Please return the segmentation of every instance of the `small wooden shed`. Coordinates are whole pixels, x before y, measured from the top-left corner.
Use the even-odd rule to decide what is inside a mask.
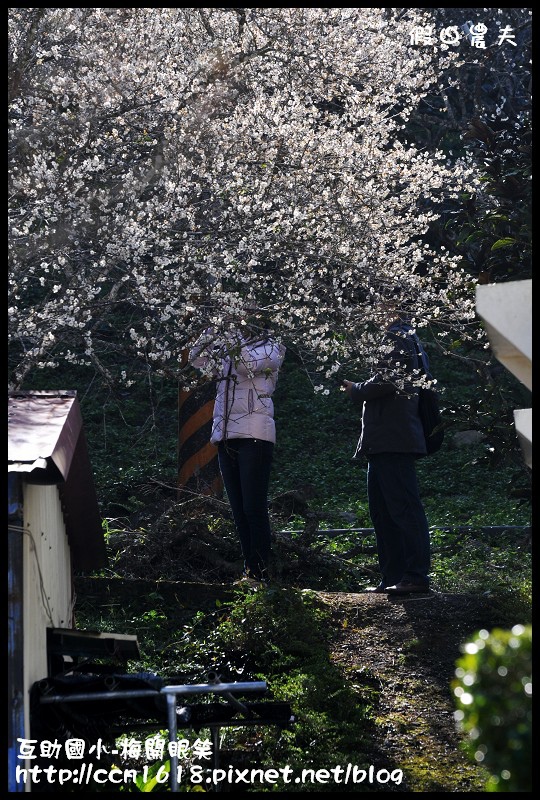
[[[20,739],[30,739],[30,690],[34,682],[50,674],[51,632],[75,628],[74,615],[75,598],[73,575],[92,572],[107,565],[107,557],[101,519],[79,403],[75,391],[12,392],[8,396],[8,620],[9,782],[8,791],[29,791],[28,787],[16,781],[16,767],[26,764],[20,757]]]

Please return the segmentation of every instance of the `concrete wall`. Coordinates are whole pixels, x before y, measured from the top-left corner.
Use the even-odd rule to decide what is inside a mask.
[[[70,552],[57,485],[33,485],[25,483],[24,487],[23,534],[23,607],[25,727],[26,735],[30,739],[29,694],[32,684],[48,675],[47,656],[47,628],[72,627],[74,601]]]
[[[497,359],[532,392],[532,279],[505,283],[480,285],[476,289],[476,307],[478,315],[483,319],[493,352]],[[519,409],[514,412],[516,432],[523,452],[525,463],[532,468],[532,409]]]

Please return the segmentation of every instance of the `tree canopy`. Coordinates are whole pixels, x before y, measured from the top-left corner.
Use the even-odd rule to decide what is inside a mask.
[[[188,384],[191,376],[181,354],[210,325],[218,337],[239,320],[256,327],[268,320],[279,338],[321,369],[320,389],[349,358],[376,359],[381,302],[391,297],[409,311],[416,326],[430,326],[435,334],[484,342],[474,307],[477,274],[450,244],[428,234],[444,210],[482,194],[481,168],[466,148],[455,154],[440,141],[425,142],[410,133],[435,96],[448,98],[436,111],[459,128],[451,93],[460,97],[459,70],[491,55],[493,65],[515,57],[514,46],[492,34],[488,55],[470,45],[471,30],[441,17],[442,9],[326,8],[21,8],[9,10],[9,376],[11,387],[19,388],[33,369],[62,363],[91,364],[108,379],[130,381],[149,368]],[[512,115],[519,124],[520,107]]]

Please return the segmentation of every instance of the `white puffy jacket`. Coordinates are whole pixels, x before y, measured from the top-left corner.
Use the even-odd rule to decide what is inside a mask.
[[[234,355],[222,358],[220,372],[213,372],[217,378],[217,388],[213,414],[213,423],[210,441],[215,444],[225,439],[240,438],[260,439],[276,443],[276,435],[272,395],[276,386],[279,370],[285,356],[286,348],[270,339],[263,341],[243,341],[239,351],[233,345]],[[199,344],[190,351],[190,361],[195,367],[204,368],[209,361],[209,356],[204,345]]]

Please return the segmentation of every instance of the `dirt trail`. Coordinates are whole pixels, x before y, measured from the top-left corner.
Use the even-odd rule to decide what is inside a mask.
[[[405,777],[401,786],[392,786],[391,791],[445,791],[476,792],[484,790],[486,774],[478,765],[472,764],[460,746],[460,736],[454,722],[454,705],[450,685],[461,646],[479,629],[508,628],[520,621],[509,617],[511,612],[488,594],[478,595],[437,593],[392,597],[382,594],[335,592],[307,589],[315,594],[331,614],[333,634],[330,641],[329,658],[341,669],[346,680],[364,692],[375,713],[375,721],[367,752],[361,752],[376,768],[401,769]],[[209,584],[133,579],[77,578],[76,583],[78,601],[97,605],[128,605],[132,597],[147,597],[158,591],[163,603],[173,605],[178,624],[184,615],[187,622],[196,610],[215,608],[216,599],[225,602],[233,598],[230,584]],[[366,786],[362,791],[382,791]]]
[[[436,593],[389,598],[385,595],[316,592],[331,610],[336,623],[330,658],[342,667],[349,681],[372,679],[377,700],[373,763],[389,768],[401,768],[406,778],[400,788],[392,791],[448,791],[448,785],[456,792],[483,791],[486,776],[483,770],[471,762],[460,747],[460,736],[454,722],[454,706],[450,685],[461,644],[480,628],[509,627],[517,621],[504,618],[487,596]]]

